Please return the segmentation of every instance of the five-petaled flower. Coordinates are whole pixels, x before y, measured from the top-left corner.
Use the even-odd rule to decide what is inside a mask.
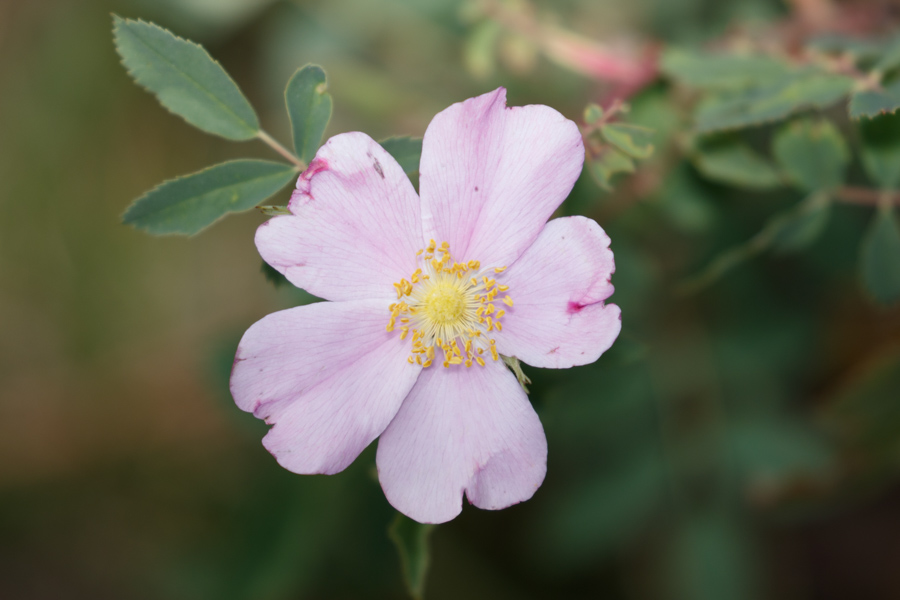
[[[345,133],[329,139],[300,178],[289,205],[291,215],[273,217],[259,228],[255,242],[262,257],[295,285],[329,301],[272,313],[252,326],[239,343],[230,386],[237,405],[273,425],[262,442],[283,467],[295,472],[332,474],[343,470],[378,436],[377,474],[389,503],[419,522],[444,522],[460,514],[463,494],[477,507],[496,510],[531,498],[546,474],[547,445],[542,425],[514,375],[498,357],[509,355],[536,367],[563,368],[594,362],[614,341],[622,326],[618,306],[603,303],[612,293],[613,257],[607,236],[596,222],[580,216],[547,220],[568,195],[583,166],[584,150],[578,127],[555,110],[540,105],[506,108],[504,88],[448,107],[433,119],[424,136],[420,167],[420,196],[396,161],[365,133]]]

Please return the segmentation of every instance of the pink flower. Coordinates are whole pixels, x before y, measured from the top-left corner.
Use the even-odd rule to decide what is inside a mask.
[[[273,425],[262,442],[284,468],[301,474],[334,474],[344,469],[378,436],[377,467],[384,494],[396,509],[421,522],[445,522],[460,514],[463,494],[480,509],[500,509],[530,498],[545,478],[547,446],[542,426],[519,383],[498,355],[514,356],[536,367],[563,368],[591,363],[610,347],[621,329],[620,309],[604,302],[612,293],[613,258],[608,237],[595,221],[578,216],[546,221],[567,196],[582,169],[584,151],[578,126],[546,105],[506,108],[504,88],[449,107],[434,118],[424,136],[420,167],[420,198],[397,162],[365,133],[345,133],[329,139],[300,178],[289,205],[292,215],[274,217],[259,228],[255,240],[261,256],[292,283],[330,301],[276,312],[255,323],[239,342],[230,387],[238,407]]]

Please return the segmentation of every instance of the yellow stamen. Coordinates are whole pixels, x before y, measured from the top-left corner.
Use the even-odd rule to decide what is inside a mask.
[[[442,351],[442,363],[446,369],[456,365],[485,366],[484,356],[488,350],[495,361],[499,356],[491,335],[502,331],[501,317],[505,315],[505,310],[498,310],[493,303],[500,293],[508,290],[510,286],[502,285],[483,271],[479,261],[457,262],[453,260],[449,242],[443,241],[439,245],[431,239],[427,247],[419,250],[416,254],[418,265],[410,277],[393,284],[397,295],[398,302],[390,304],[387,331],[400,330],[400,340],[406,340],[411,335],[408,363],[421,365],[424,369],[431,366],[437,351]],[[494,274],[505,272],[506,266],[492,268]],[[501,300],[512,307],[512,299],[507,295]]]

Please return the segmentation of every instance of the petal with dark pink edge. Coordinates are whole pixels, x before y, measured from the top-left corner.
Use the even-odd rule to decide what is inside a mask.
[[[514,303],[512,307],[502,306],[507,312],[502,321],[503,329],[496,337],[498,352],[508,356],[514,356],[531,365],[544,368],[566,368],[593,362],[612,345],[621,330],[621,314],[618,306],[603,303],[613,292],[611,276],[615,269],[609,238],[597,223],[585,217],[566,217],[550,221],[533,244],[504,274],[503,283],[509,285],[509,293]]]
[[[438,523],[450,520],[461,512],[463,492],[474,506],[486,509],[499,509],[529,499],[541,484],[546,472],[547,445],[543,429],[538,417],[515,378],[502,362],[488,361],[485,367],[433,367],[424,370],[394,419],[382,435],[378,443],[377,460],[380,481],[388,501],[407,516],[424,523]]]
[[[262,258],[294,284],[317,296],[331,300],[347,300],[371,298],[389,298],[393,291],[393,283],[410,276],[416,267],[416,251],[422,247],[419,200],[410,181],[396,160],[365,134],[355,132],[335,136],[322,146],[306,171],[301,175],[289,205],[293,215],[274,217],[259,227],[256,236],[256,244]]]
[[[388,425],[416,380],[421,368],[408,364],[409,342],[400,340],[396,332],[385,331],[389,313],[383,301],[353,301],[337,303],[324,302],[272,313],[249,328],[239,344],[231,377],[231,392],[238,406],[273,425],[262,442],[282,466],[296,473],[336,473],[347,467]]]
[[[506,108],[506,89],[499,88],[493,92],[455,104],[435,116],[425,132],[420,167],[420,188],[425,239],[448,242],[456,261],[478,260],[485,266],[508,266],[530,245],[553,212],[569,194],[582,169],[585,154],[581,135],[577,125],[550,107],[538,105]]]

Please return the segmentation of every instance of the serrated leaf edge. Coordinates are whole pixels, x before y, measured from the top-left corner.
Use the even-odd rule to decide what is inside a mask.
[[[156,97],[162,107],[170,113],[179,117],[189,124],[207,133],[231,139],[193,124],[183,116],[162,103],[157,93],[142,83],[138,76],[128,67],[119,46],[121,24],[136,23],[156,28],[170,35],[175,39],[197,48],[203,52],[215,65],[219,67],[246,101],[246,98],[235,81],[218,61],[212,57],[206,49],[201,45],[188,39],[180,37],[169,30],[154,23],[140,19],[133,19],[123,18],[113,13],[114,25],[113,29],[115,49],[126,72],[136,84]],[[253,127],[221,101],[213,94],[194,80],[182,74],[183,77],[204,93],[218,105],[248,127],[253,133],[246,138],[242,138],[236,141],[243,141],[253,139],[260,130],[257,116],[257,125]],[[180,68],[149,45],[135,33],[135,37],[139,39],[144,46],[148,48],[181,74]],[[255,111],[247,102],[256,117]]]
[[[235,159],[213,165],[192,173],[178,176],[164,181],[149,190],[136,199],[126,208],[121,217],[122,223],[147,232],[154,233],[148,229],[135,224],[133,220],[129,220],[129,214],[137,204],[168,185],[181,181],[188,178],[201,175],[218,168],[236,163],[255,162],[288,167],[295,173],[300,173],[296,166],[285,163],[260,159]],[[248,209],[244,211],[227,210],[219,217],[196,232],[189,234],[178,232],[169,232],[154,235],[184,235],[193,236],[211,226],[229,214],[240,212],[246,212],[252,209]],[[261,202],[271,197],[289,183],[290,178],[280,188],[266,198],[259,201]],[[245,180],[244,182],[249,182],[266,177],[272,177],[268,175]]]

